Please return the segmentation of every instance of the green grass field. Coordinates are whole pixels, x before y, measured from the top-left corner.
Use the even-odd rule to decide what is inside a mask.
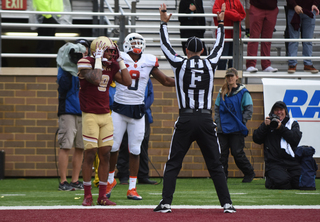
[[[0,206],[32,206],[81,205],[83,198],[83,191],[58,191],[58,179],[54,178],[26,179],[23,178],[19,179],[8,179],[0,180]],[[320,190],[309,191],[291,190],[269,190],[264,187],[264,180],[261,178],[256,178],[250,183],[242,183],[242,178],[228,178],[228,185],[232,200],[234,205],[250,206],[251,205],[320,205]],[[211,179],[205,178],[182,178],[177,180],[177,185],[173,200],[173,205],[219,205],[218,199]],[[137,191],[144,199],[140,201],[129,200],[125,197],[129,185],[117,185],[112,192],[110,200],[114,201],[119,205],[152,205],[156,206],[159,202],[161,198],[162,184],[156,185],[143,185],[137,184]],[[94,201],[97,199],[98,189],[94,186],[92,190]],[[320,179],[316,179],[316,187],[320,188]],[[160,181],[160,178],[152,178],[158,181]]]

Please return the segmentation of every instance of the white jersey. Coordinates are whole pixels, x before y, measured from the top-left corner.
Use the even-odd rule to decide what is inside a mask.
[[[151,70],[155,67],[159,67],[158,60],[154,55],[148,54],[142,54],[140,59],[136,62],[132,60],[132,59],[127,53],[121,52],[121,56],[123,59],[132,78],[132,82],[131,86],[125,86],[121,84],[116,84],[116,92],[114,97],[114,101],[120,104],[129,105],[137,105],[144,104],[145,92],[146,87],[149,79]]]

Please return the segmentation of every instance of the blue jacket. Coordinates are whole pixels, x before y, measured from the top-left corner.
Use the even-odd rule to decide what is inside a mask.
[[[80,86],[78,77],[71,75],[69,72],[65,71],[60,67],[58,67],[58,69],[57,82],[59,86],[58,89],[59,97],[58,116],[65,114],[69,114],[81,116],[82,113],[80,109],[79,92]]]
[[[218,133],[241,133],[245,136],[249,135],[248,134],[248,130],[246,126],[247,119],[251,119],[253,108],[252,98],[251,98],[250,94],[244,85],[238,85],[238,87],[233,90],[230,95],[226,95],[224,101],[221,97],[221,91],[218,95],[215,104],[215,120],[217,124],[218,128]]]

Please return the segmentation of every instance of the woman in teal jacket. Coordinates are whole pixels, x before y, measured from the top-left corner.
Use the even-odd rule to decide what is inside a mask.
[[[244,85],[238,83],[239,78],[237,70],[233,68],[229,68],[226,72],[225,80],[226,80],[224,84],[220,90],[215,103],[215,121],[218,127],[217,131],[221,150],[221,160],[227,179],[228,177],[228,164],[229,148],[237,166],[244,174],[244,178],[242,182],[251,182],[255,175],[253,168],[243,150],[245,145],[244,139],[248,134],[248,130],[245,123],[251,118],[253,111],[253,106],[252,99],[249,92]]]

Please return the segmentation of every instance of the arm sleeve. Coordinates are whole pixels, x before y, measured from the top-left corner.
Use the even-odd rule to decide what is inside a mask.
[[[184,59],[184,58],[177,54],[172,47],[170,42],[168,33],[167,26],[166,24],[161,24],[160,29],[160,41],[161,49],[163,52],[170,65],[175,68],[179,66]]]
[[[72,87],[72,75],[65,71],[60,67],[58,69],[58,77],[57,82],[59,86],[58,90],[60,94],[67,93],[67,91],[71,89]]]
[[[259,126],[259,128],[255,130],[254,129],[253,136],[253,141],[258,144],[260,144],[264,143],[266,137],[268,132],[269,126],[266,126],[264,122]]]
[[[295,0],[287,0],[286,3],[287,1],[287,6],[289,6],[289,8],[294,8],[297,4]]]
[[[291,129],[289,129],[282,124],[280,128],[278,130],[283,138],[292,146],[290,147],[297,147],[300,141],[302,136],[302,131],[301,133],[299,125],[297,121],[296,121],[292,123]]]
[[[223,50],[224,44],[224,35],[225,37],[224,29],[224,25],[220,25],[222,24],[218,25],[217,34],[216,42],[215,43],[212,50],[207,58],[210,62],[212,64],[217,64],[221,56]]]
[[[241,104],[242,112],[243,122],[245,125],[247,121],[252,118],[253,110],[253,104],[251,96],[249,92],[245,92],[243,95]]]

